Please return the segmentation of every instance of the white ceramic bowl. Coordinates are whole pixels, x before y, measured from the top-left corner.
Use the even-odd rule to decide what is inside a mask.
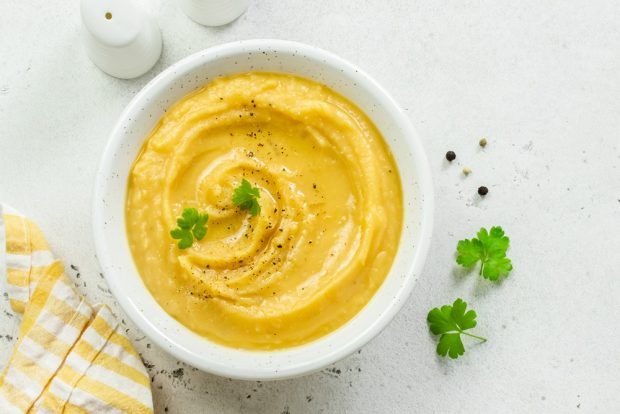
[[[232,378],[265,380],[299,376],[322,368],[358,350],[385,327],[407,300],[420,273],[429,247],[433,220],[433,192],[428,164],[423,147],[410,122],[390,95],[370,77],[353,65],[330,53],[304,44],[278,40],[249,40],[220,45],[192,55],[169,67],[145,86],[126,107],[111,134],[96,177],[93,218],[94,232],[97,254],[110,289],[126,313],[152,341],[182,361],[208,372]],[[404,200],[404,222],[400,246],[389,274],[369,303],[350,321],[333,333],[305,345],[278,351],[251,351],[234,349],[214,343],[190,331],[170,316],[158,305],[143,283],[133,262],[126,235],[124,210],[127,178],[132,164],[144,140],[167,108],[184,96],[219,76],[247,71],[269,71],[293,73],[327,85],[357,104],[373,121],[385,138],[396,159],[403,188]]]

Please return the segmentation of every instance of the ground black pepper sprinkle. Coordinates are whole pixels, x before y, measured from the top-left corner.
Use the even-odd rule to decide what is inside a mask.
[[[445,156],[448,161],[451,162],[456,159],[456,155],[454,151],[448,151]]]
[[[487,187],[485,186],[480,186],[478,189],[478,193],[480,196],[484,196],[489,193],[487,192],[489,191]]]

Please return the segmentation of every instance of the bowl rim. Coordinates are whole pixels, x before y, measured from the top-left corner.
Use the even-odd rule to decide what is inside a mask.
[[[171,65],[152,79],[134,96],[121,113],[110,133],[97,170],[92,208],[92,223],[96,255],[107,283],[121,308],[138,328],[156,344],[168,353],[186,363],[207,372],[230,378],[249,380],[271,380],[295,377],[315,372],[355,352],[379,334],[402,308],[409,297],[424,266],[431,242],[434,219],[434,193],[429,163],[422,143],[410,120],[395,99],[377,82],[363,70],[333,53],[314,46],[294,41],[274,39],[250,39],[230,42],[210,47],[192,54]],[[388,103],[393,117],[398,119],[399,128],[405,129],[415,163],[414,167],[420,195],[421,213],[419,236],[414,257],[407,266],[407,279],[394,295],[387,308],[373,319],[364,331],[343,346],[328,351],[319,357],[283,369],[259,370],[249,367],[245,370],[231,367],[219,362],[196,357],[195,353],[172,341],[154,326],[153,322],[132,305],[118,278],[108,276],[113,264],[105,239],[103,222],[105,202],[101,202],[106,185],[106,179],[112,167],[115,152],[124,141],[123,123],[160,82],[173,82],[177,73],[183,73],[182,69],[193,69],[210,60],[225,57],[224,53],[246,53],[262,50],[269,50],[279,52],[292,52],[309,55],[341,69],[350,77],[354,77],[364,89],[372,89]],[[264,351],[240,350],[246,352],[261,354],[282,352],[282,350]],[[203,339],[212,343],[207,337]]]

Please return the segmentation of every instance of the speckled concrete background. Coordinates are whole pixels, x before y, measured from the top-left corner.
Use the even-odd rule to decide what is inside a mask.
[[[165,44],[163,58],[151,72],[136,81],[121,81],[106,76],[91,64],[80,45],[77,1],[3,1],[0,15],[0,199],[22,210],[40,224],[77,285],[91,301],[107,303],[123,318],[98,271],[91,231],[91,196],[96,166],[114,120],[134,94],[163,68],[195,51],[230,40],[264,37],[298,40],[331,50],[367,70],[397,98],[416,126],[430,156],[437,194],[436,232],[425,270],[408,304],[387,329],[360,352],[319,373],[302,378],[272,383],[233,381],[199,372],[165,355],[127,321],[125,326],[152,372],[156,412],[183,413],[514,413],[620,412],[620,302],[620,2],[596,0],[478,0],[254,1],[246,14],[229,27],[207,29],[190,22],[170,0],[157,6]],[[510,254],[516,267],[506,282],[494,285],[454,269],[455,242],[474,233],[480,226],[503,225],[512,240]],[[470,345],[464,357],[456,361],[438,359],[425,320],[427,310],[461,296],[479,311],[478,333],[490,337],[486,344]],[[7,302],[0,297],[0,366],[5,363],[16,335],[19,318],[9,313]],[[478,185],[487,185],[491,192],[482,202],[475,193]],[[442,156],[449,149],[456,151],[458,159],[449,166]],[[490,139],[484,152],[476,144],[482,135]],[[459,173],[466,164],[474,171],[467,179]]]

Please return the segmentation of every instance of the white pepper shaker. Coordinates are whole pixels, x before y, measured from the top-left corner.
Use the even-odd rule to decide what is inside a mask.
[[[152,68],[159,59],[162,49],[162,39],[160,30],[149,10],[145,8],[145,3],[134,0],[81,0],[81,14],[83,26],[82,35],[87,54],[90,58],[101,70],[110,75],[118,78],[129,79],[140,76]]]
[[[249,0],[178,0],[181,8],[186,15],[199,24],[207,26],[219,26],[227,24],[236,19],[245,12],[249,4]]]

